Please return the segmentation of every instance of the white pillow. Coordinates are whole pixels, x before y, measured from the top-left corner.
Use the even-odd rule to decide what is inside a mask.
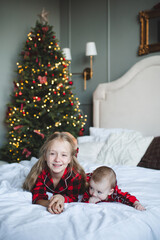
[[[97,142],[105,142],[108,138],[108,136],[104,136],[106,135],[102,136],[85,136],[77,137],[77,140],[78,144],[84,143],[88,142],[86,143],[92,142],[90,143]]]
[[[141,135],[141,133],[132,131],[134,132],[131,132],[113,133],[109,136],[108,140],[101,149],[101,150],[97,157],[97,161],[101,164],[110,165],[122,165],[133,166],[137,166],[137,165],[146,151],[153,138],[152,136],[148,137],[145,137]]]
[[[102,128],[90,127],[89,130],[90,136],[105,136],[106,138],[110,136],[109,135],[112,133],[123,132],[125,131],[126,132],[134,131],[132,130],[120,128]]]
[[[77,137],[78,144],[83,143],[89,142],[93,142],[95,139],[95,137],[94,136],[90,136],[86,135],[88,136],[83,136]]]
[[[80,161],[95,162],[97,159],[97,157],[99,153],[103,146],[104,146],[105,142],[86,142],[78,144],[79,150],[77,157],[78,160]]]

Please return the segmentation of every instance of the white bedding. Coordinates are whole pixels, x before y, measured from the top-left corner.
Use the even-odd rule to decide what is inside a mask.
[[[148,147],[153,139],[153,137],[145,137],[140,133],[135,131],[131,131],[129,132],[113,133],[111,134],[98,155],[97,159],[97,163],[98,162],[102,164],[113,165],[121,165],[136,166],[139,162],[141,158],[142,158]]]
[[[131,130],[118,130],[114,129],[109,131],[109,130],[105,131],[105,129],[99,129],[99,131],[95,128],[91,127],[92,131],[95,129],[95,135],[90,136],[78,137],[78,143],[79,149],[78,160],[85,159],[88,161],[97,163],[101,164],[114,165],[118,165],[137,166],[140,160],[143,156],[147,149],[153,139],[153,136],[149,136],[147,137],[143,136],[140,132]]]
[[[33,157],[31,162],[27,161],[23,161],[19,164],[8,164],[0,166],[0,240],[35,240],[39,239],[56,240],[95,240],[100,239],[114,240],[118,239],[129,240],[160,240],[160,229],[159,225],[160,219],[160,170],[154,170],[137,167],[123,166],[112,166],[116,172],[118,181],[118,186],[124,191],[128,191],[137,197],[146,208],[146,211],[141,212],[131,207],[118,203],[102,203],[98,204],[74,203],[65,204],[65,209],[63,213],[59,215],[53,215],[47,212],[45,208],[39,205],[33,205],[31,202],[31,193],[22,190],[21,186],[31,166],[35,163],[36,159]],[[87,172],[89,172],[96,168],[99,164],[88,162],[85,160],[80,162]]]

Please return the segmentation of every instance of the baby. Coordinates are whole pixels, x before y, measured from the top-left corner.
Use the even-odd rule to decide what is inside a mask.
[[[145,210],[145,209],[136,198],[136,197],[131,195],[127,192],[123,192],[118,188],[117,184],[116,175],[112,168],[110,168],[106,166],[101,166],[94,170],[92,174],[87,174],[87,181],[89,184],[88,189],[89,190],[84,193],[82,200],[82,202],[90,203],[107,202],[120,202],[127,205],[132,206],[138,210],[142,211]]]

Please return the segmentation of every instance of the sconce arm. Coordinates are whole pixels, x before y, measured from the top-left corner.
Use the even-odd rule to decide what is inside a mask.
[[[86,80],[90,80],[92,77],[92,73],[93,75],[91,68],[87,67],[89,68],[85,68],[82,73],[72,73],[72,75],[82,75],[83,76],[83,80],[85,75],[86,79]]]

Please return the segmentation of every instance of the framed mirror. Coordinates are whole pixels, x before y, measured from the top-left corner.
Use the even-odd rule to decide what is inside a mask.
[[[138,54],[141,55],[148,54],[148,53],[160,51],[160,10],[159,5],[157,9],[156,9],[145,11],[143,11],[139,12],[140,28],[140,44]]]

